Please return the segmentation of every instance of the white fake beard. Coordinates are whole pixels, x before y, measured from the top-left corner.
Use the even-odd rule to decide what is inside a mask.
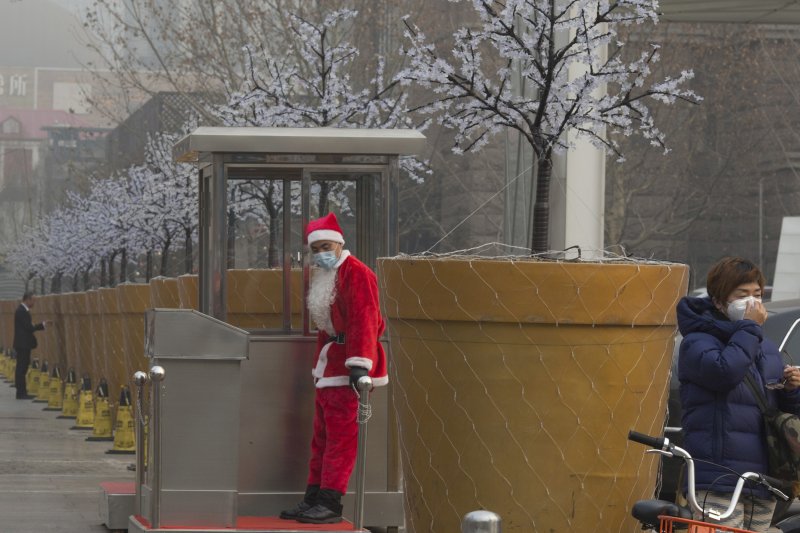
[[[329,334],[335,333],[332,323],[330,313],[330,309],[336,295],[336,280],[338,269],[325,270],[323,269],[314,269],[307,299],[307,306],[312,320],[318,329],[322,330]]]

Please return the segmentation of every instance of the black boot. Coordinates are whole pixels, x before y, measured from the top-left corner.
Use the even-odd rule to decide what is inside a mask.
[[[342,506],[341,501],[342,493],[331,489],[320,489],[317,495],[316,505],[306,511],[299,514],[296,519],[298,522],[305,523],[325,524],[334,523],[342,522]]]
[[[285,510],[280,513],[280,519],[295,520],[302,513],[314,507],[320,489],[320,485],[308,485],[304,496],[303,500],[291,509]]]

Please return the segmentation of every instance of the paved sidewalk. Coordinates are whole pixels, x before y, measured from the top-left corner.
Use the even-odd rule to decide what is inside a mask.
[[[135,459],[129,455],[106,455],[113,443],[84,441],[91,431],[70,430],[74,420],[56,418],[59,413],[41,410],[47,405],[29,400],[15,400],[14,389],[0,378],[0,533],[108,533],[101,523],[99,508],[101,500],[99,486],[100,481],[133,481],[134,474],[126,469]]]

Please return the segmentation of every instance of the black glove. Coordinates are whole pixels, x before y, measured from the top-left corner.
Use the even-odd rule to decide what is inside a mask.
[[[364,376],[368,376],[368,370],[365,368],[357,366],[353,366],[349,368],[350,372],[349,379],[351,388],[352,386],[358,392],[358,388],[357,384],[359,379]]]

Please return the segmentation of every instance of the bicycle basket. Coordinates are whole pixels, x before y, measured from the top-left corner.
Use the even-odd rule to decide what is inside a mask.
[[[659,515],[660,525],[659,533],[687,532],[688,533],[711,533],[720,532],[743,533],[755,533],[750,530],[743,529],[688,519]]]

